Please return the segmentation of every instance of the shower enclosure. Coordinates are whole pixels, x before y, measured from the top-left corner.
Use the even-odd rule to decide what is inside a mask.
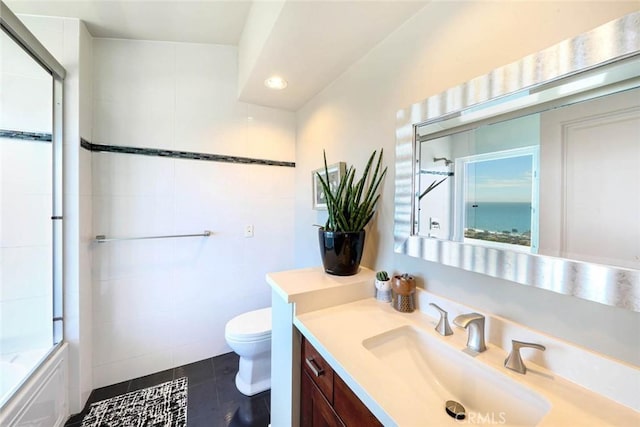
[[[0,299],[0,406],[5,405],[62,341],[62,259],[61,140],[62,83],[65,71],[2,3],[0,42]]]

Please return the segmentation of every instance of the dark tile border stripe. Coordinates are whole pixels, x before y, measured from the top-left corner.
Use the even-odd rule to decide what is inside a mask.
[[[445,176],[454,176],[454,172],[444,171],[440,171],[424,170],[420,170],[420,174],[440,175]]]
[[[0,137],[7,138],[25,140],[40,142],[52,142],[52,133],[45,133],[31,132],[11,130],[0,129]]]
[[[94,144],[81,137],[80,143],[81,147],[93,152],[107,152],[142,155],[160,157],[165,157],[196,160],[214,161],[221,162],[243,164],[252,164],[276,166],[289,167],[295,167],[295,162],[289,162],[233,156],[213,154],[148,148]],[[52,142],[52,134],[48,133],[44,133],[20,131],[0,129],[0,138],[18,139],[27,141],[48,142]]]
[[[83,138],[80,138],[80,143],[81,147],[89,151],[94,151],[92,148],[93,144]]]
[[[282,161],[269,160],[205,153],[159,149],[97,144],[92,143],[81,138],[81,147],[93,152],[105,152],[142,155],[160,157],[165,157],[183,159],[212,161],[241,164],[251,164],[275,166],[288,167],[295,167],[295,163]]]

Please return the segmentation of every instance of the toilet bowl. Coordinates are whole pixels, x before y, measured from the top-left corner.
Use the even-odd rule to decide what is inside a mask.
[[[250,396],[261,392],[270,389],[271,385],[271,307],[240,314],[230,320],[225,327],[225,340],[234,352],[240,356],[238,372],[235,379],[237,389],[245,395]]]

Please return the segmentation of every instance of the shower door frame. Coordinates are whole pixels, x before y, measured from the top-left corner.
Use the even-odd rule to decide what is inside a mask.
[[[52,244],[51,250],[53,272],[52,277],[53,296],[52,301],[53,307],[52,334],[53,342],[47,356],[42,360],[41,365],[54,352],[61,346],[64,338],[63,317],[63,166],[63,87],[66,70],[4,3],[0,1],[0,26],[3,31],[52,76],[52,153]],[[37,370],[37,366],[22,382],[23,386],[28,380]]]

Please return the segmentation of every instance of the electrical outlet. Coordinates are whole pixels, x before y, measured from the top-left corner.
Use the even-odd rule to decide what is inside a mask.
[[[244,229],[244,237],[253,237],[254,235],[254,226],[252,225],[246,225]]]
[[[430,230],[439,229],[440,229],[440,221],[439,219],[435,217],[431,217],[429,226]]]

